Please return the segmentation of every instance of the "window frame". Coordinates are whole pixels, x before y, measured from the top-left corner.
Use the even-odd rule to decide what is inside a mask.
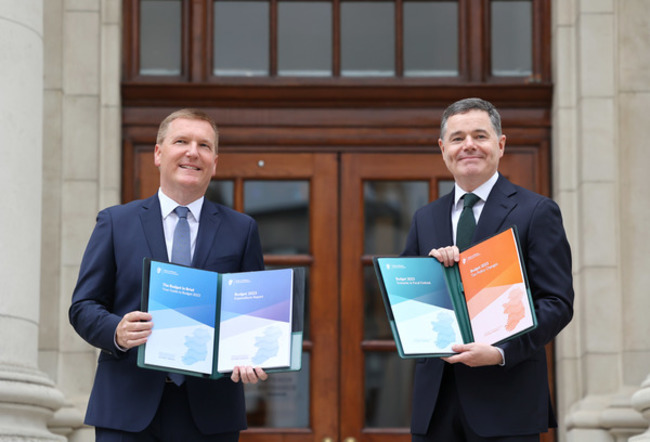
[[[340,5],[346,0],[281,0],[286,1],[303,1],[328,2],[332,4],[332,77],[299,77],[278,75],[278,0],[268,0],[270,7],[269,22],[269,75],[252,77],[220,76],[213,75],[213,0],[182,0],[182,33],[181,76],[147,76],[139,74],[139,8],[140,0],[123,0],[124,41],[123,46],[124,74],[123,83],[128,84],[162,83],[243,86],[253,84],[279,87],[295,85],[334,86],[347,86],[361,83],[390,87],[427,85],[436,86],[468,84],[548,84],[551,80],[550,57],[550,0],[532,0],[532,44],[532,76],[496,76],[491,73],[491,53],[490,0],[458,0],[458,76],[404,77],[404,63],[403,0],[385,0],[395,2],[395,75],[388,77],[351,77],[341,76],[341,28]],[[358,1],[377,1],[373,0],[353,0]]]

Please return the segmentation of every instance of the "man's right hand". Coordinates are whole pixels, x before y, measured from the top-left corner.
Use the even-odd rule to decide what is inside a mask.
[[[116,342],[122,349],[129,349],[145,343],[152,331],[153,324],[151,321],[152,317],[149,313],[138,311],[133,311],[123,316],[116,329]]]
[[[429,253],[429,255],[439,260],[446,267],[452,266],[459,261],[459,249],[455,246],[449,246],[436,249],[432,249]]]

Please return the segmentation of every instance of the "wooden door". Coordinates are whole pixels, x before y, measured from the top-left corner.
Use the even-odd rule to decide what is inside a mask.
[[[414,360],[398,358],[372,266],[372,256],[398,255],[403,249],[413,212],[426,203],[450,191],[453,187],[453,179],[439,154],[343,154],[341,162],[341,252],[340,321],[341,351],[341,382],[340,413],[341,441],[410,442],[409,428],[411,412]],[[500,165],[501,172],[517,184],[538,192],[542,191],[535,172],[540,166],[537,149],[514,149],[504,156]],[[554,441],[554,433],[542,435],[542,441]]]
[[[205,197],[250,214],[257,220],[261,234],[266,268],[304,266],[307,270],[307,296],[302,368],[300,372],[274,374],[264,383],[245,387],[249,428],[241,438],[242,441],[261,442],[337,440],[339,428],[339,362],[337,317],[339,313],[338,279],[338,155],[331,153],[226,153],[220,155],[216,174]],[[153,164],[153,151],[147,147],[137,150],[135,161],[137,172],[136,197],[145,197],[156,193],[158,185],[158,172]]]
[[[330,442],[379,441],[408,441],[413,371],[413,362],[397,356],[371,263],[372,256],[399,254],[403,247],[413,211],[451,189],[454,182],[438,153],[263,153],[226,151],[220,154],[217,171],[206,197],[254,216],[259,223],[266,267],[303,266],[307,268],[307,297],[303,368],[299,373],[274,374],[265,383],[246,387],[249,429],[242,433],[242,442],[318,441]],[[538,147],[510,149],[501,163],[501,171],[517,184],[544,193],[543,164]],[[133,161],[136,179],[134,197],[146,197],[156,192],[158,184],[151,148],[135,149]],[[553,441],[553,434],[543,435],[543,441]]]

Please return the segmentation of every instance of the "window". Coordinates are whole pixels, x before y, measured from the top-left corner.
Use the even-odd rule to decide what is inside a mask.
[[[219,1],[214,3],[213,13],[214,57],[214,74],[228,76],[265,76],[269,74],[269,3],[265,1]]]
[[[280,1],[278,5],[278,42],[277,52],[278,76],[328,77],[332,75],[332,10],[330,2]]]
[[[182,2],[178,0],[142,0],[140,12],[140,74],[156,76],[175,76],[181,74],[181,57],[182,27],[181,12]]]
[[[457,76],[459,72],[458,56],[459,50],[458,11],[458,3],[454,1],[427,2],[417,1],[405,1],[403,5],[404,39],[404,75],[413,77],[436,76]]]
[[[492,0],[491,5],[491,58],[492,74],[496,76],[528,76],[532,74],[532,0]]]
[[[471,82],[486,83],[550,81],[549,54],[545,46],[550,38],[549,24],[541,19],[549,16],[550,0],[132,0],[125,0],[127,37],[125,41],[127,79],[137,81],[167,81],[171,78],[192,82],[231,82],[240,79],[305,79],[334,81],[359,78],[392,81],[405,80],[445,83]]]

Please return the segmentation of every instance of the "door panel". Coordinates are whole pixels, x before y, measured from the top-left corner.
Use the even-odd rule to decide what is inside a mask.
[[[377,290],[371,258],[375,254],[399,254],[406,238],[413,210],[438,196],[438,182],[452,179],[440,156],[432,154],[410,154],[406,155],[388,154],[343,154],[341,163],[342,183],[341,218],[348,221],[341,224],[341,274],[341,335],[348,337],[341,342],[341,370],[345,375],[342,380],[341,436],[374,441],[410,441],[408,432],[413,368],[411,361],[402,361],[397,356],[379,294]],[[410,188],[420,195],[407,211],[396,210],[390,199],[376,196],[383,190],[395,194],[405,201],[411,201],[404,191]],[[370,211],[383,214],[384,223],[379,229],[371,220]],[[381,416],[398,416],[388,426]],[[387,387],[393,390],[393,395],[386,399],[382,397]],[[369,322],[375,323],[376,327],[368,326]]]
[[[284,154],[228,153],[220,156],[216,173],[207,193],[207,197],[254,216],[259,225],[266,267],[305,266],[308,274],[303,369],[297,373],[274,374],[265,383],[245,387],[249,427],[240,440],[253,442],[310,441],[338,438],[338,369],[339,363],[337,317],[339,307],[338,282],[338,162],[336,154]],[[153,164],[153,151],[140,149],[136,154],[139,197],[152,196],[158,189],[158,172]]]

